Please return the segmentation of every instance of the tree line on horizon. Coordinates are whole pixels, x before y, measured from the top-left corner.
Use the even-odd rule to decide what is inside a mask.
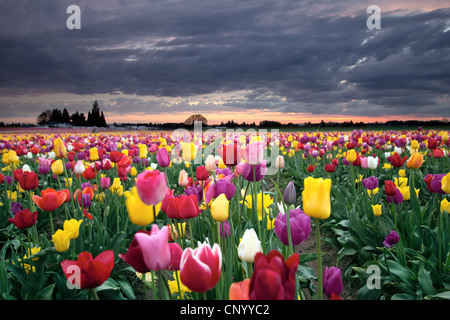
[[[48,110],[41,112],[38,116],[36,120],[39,125],[67,124],[75,126],[108,127],[103,111],[99,112],[101,111],[96,100],[93,104],[92,110],[88,113],[87,118],[83,113],[79,113],[78,110],[74,113],[71,116],[65,107],[62,111],[56,108],[52,110]]]

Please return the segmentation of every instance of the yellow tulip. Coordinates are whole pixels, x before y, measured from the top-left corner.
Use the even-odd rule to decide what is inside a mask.
[[[58,138],[53,141],[54,146],[53,151],[54,152],[56,157],[59,158],[63,158],[67,157],[67,150],[61,138]]]
[[[153,222],[155,217],[157,217],[160,211],[162,203],[156,204],[155,208],[151,205],[146,205],[140,198],[137,191],[137,187],[133,187],[130,191],[125,191],[124,194],[126,198],[126,206],[128,213],[129,218],[132,223],[139,226],[145,226]]]
[[[67,251],[69,249],[70,243],[70,233],[61,229],[58,229],[52,237],[52,240],[54,244],[56,251],[61,252]]]
[[[137,169],[134,167],[132,167],[130,171],[130,175],[133,177],[137,175]]]
[[[347,153],[346,158],[347,161],[351,163],[355,161],[356,161],[357,157],[356,151],[354,149],[350,149]]]
[[[418,141],[416,140],[412,140],[411,143],[411,149],[419,149],[420,147],[420,145]]]
[[[440,211],[442,214],[445,210],[448,213],[450,213],[450,202],[445,198],[441,201],[440,206]]]
[[[379,188],[376,188],[372,190],[367,189],[368,194],[371,198],[372,196],[377,194],[379,190]]]
[[[139,149],[139,158],[143,159],[147,157],[148,153],[148,149],[146,145],[144,144],[140,144],[138,145]]]
[[[331,212],[330,194],[331,186],[331,179],[325,179],[319,178],[307,177],[304,181],[304,191],[302,192],[303,202],[303,209],[306,214],[311,217],[321,219],[326,219],[330,216]]]
[[[196,155],[196,147],[194,143],[190,143],[184,142],[182,144],[182,154],[183,160],[187,161],[191,162],[190,161],[194,160],[194,159]]]
[[[66,188],[70,188],[72,185],[72,179],[71,177],[69,178],[64,178]]]
[[[229,215],[229,201],[224,193],[222,193],[212,202],[211,207],[211,212],[212,218],[216,221],[222,222],[227,220]]]
[[[269,194],[264,194],[264,196],[263,196],[261,191],[258,195],[257,193],[256,201],[259,219],[260,220],[262,220],[263,214],[263,207],[268,216],[268,207],[273,204],[274,201]],[[248,209],[252,209],[253,205],[253,202],[252,195],[247,195],[244,200],[241,201],[241,203],[244,202]]]
[[[378,205],[372,205],[373,213],[376,216],[380,216],[382,213],[382,205],[380,204],[376,204]]]
[[[60,175],[63,173],[64,169],[63,163],[61,159],[59,159],[55,161],[51,164],[51,169],[54,174],[59,176]]]
[[[6,164],[16,163],[19,162],[19,159],[16,152],[13,150],[9,150],[9,151],[3,154],[2,158],[2,162]]]
[[[95,147],[89,149],[90,155],[89,154],[90,161],[95,161],[99,160],[98,149]]]
[[[398,188],[401,193],[403,197],[403,201],[404,200],[406,201],[410,199],[410,188],[409,186],[406,186]]]
[[[76,239],[79,235],[79,230],[80,226],[83,221],[84,220],[69,219],[71,220],[65,220],[63,225],[64,231],[65,231],[70,234],[69,235],[70,239]]]
[[[447,175],[442,178],[441,182],[441,186],[442,190],[447,194],[450,194],[450,173],[447,174]]]
[[[407,186],[408,180],[408,178],[406,177],[400,177],[399,179],[395,178],[394,179],[394,183],[398,188],[402,188]]]

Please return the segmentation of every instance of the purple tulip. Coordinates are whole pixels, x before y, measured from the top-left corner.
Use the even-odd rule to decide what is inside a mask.
[[[366,178],[362,180],[362,183],[365,188],[369,190],[373,190],[377,188],[379,184],[379,182],[377,178],[373,176]]]
[[[247,163],[244,164],[242,171],[242,175],[244,179],[248,181],[255,182],[262,180],[267,171],[266,165],[264,161],[262,163],[255,165],[251,165]]]
[[[11,205],[11,211],[14,215],[18,212],[23,210],[23,208],[20,202],[12,202]]]
[[[430,185],[432,189],[435,193],[441,194],[445,194],[446,193],[442,190],[442,186],[441,184],[442,178],[447,174],[443,173],[445,174],[435,174],[432,179]]]
[[[91,198],[90,194],[82,194],[82,198],[83,204],[82,202],[83,208],[89,208],[91,205]]]
[[[387,201],[389,203],[400,204],[403,200],[403,196],[399,189],[397,187],[396,190],[396,194],[393,196],[386,195]]]
[[[400,238],[397,232],[393,230],[387,235],[383,243],[386,247],[391,247],[395,245],[395,244],[399,242]]]
[[[301,209],[291,209],[289,212],[289,217],[291,233],[292,244],[297,245],[304,242],[308,237],[311,230],[311,226],[310,217],[305,214]],[[289,245],[287,226],[287,218],[286,214],[279,213],[274,222],[275,228],[275,233],[284,245]]]
[[[338,268],[333,266],[329,268],[327,267],[326,266],[323,272],[323,289],[325,294],[326,294],[330,299],[333,293],[339,296],[342,293],[343,289],[343,285],[341,275],[341,270]]]
[[[198,186],[193,185],[193,186],[188,187],[184,190],[186,195],[188,196],[192,194],[196,195],[197,197],[198,203],[201,204],[203,197],[203,190],[201,185],[196,185]]]
[[[220,236],[225,238],[229,236],[230,236],[230,232],[231,228],[229,223],[227,221],[223,221],[225,222],[220,223]]]
[[[290,181],[286,187],[286,188],[283,195],[283,200],[285,204],[290,205],[294,204],[296,200],[296,193],[295,186],[293,182],[294,181]]]
[[[224,193],[227,198],[227,200],[231,200],[236,192],[236,188],[234,184],[231,180],[233,177],[233,175],[229,175],[224,178],[216,180],[211,182],[205,194],[205,202],[208,203],[210,202],[212,198],[217,198],[220,194]]]
[[[38,169],[39,174],[41,174],[45,175],[49,174],[50,170],[50,167],[48,166],[39,166]]]

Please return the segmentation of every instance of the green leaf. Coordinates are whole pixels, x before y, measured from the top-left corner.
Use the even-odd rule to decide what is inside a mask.
[[[418,279],[420,288],[422,289],[426,296],[433,295],[435,295],[437,292],[432,283],[432,278],[431,280],[430,273],[432,272],[427,272],[423,266],[423,264],[421,264],[420,269],[418,275]]]
[[[52,284],[46,287],[36,294],[35,299],[38,300],[52,300],[53,292],[55,285],[55,283]]]
[[[357,300],[377,300],[380,294],[380,289],[370,289],[366,286],[368,285],[364,285],[358,292],[356,296]]]
[[[134,294],[133,288],[127,280],[121,277],[116,280],[122,290],[126,296],[129,300],[136,300],[136,296]]]
[[[357,251],[355,249],[347,247],[343,247],[338,253],[337,258],[339,260],[343,258],[345,256],[352,255],[356,254]]]
[[[450,291],[446,291],[431,296],[427,296],[423,298],[426,300],[437,299],[443,299],[450,300]]]
[[[391,300],[416,300],[416,296],[404,293],[400,293],[402,294],[394,294],[391,298]]]

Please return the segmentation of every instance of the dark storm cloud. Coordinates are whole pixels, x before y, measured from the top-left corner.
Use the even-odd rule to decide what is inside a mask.
[[[404,13],[400,11],[382,12],[382,29],[369,31],[366,27],[368,3],[353,1],[334,2],[328,1],[122,1],[18,1],[0,2],[1,11],[5,18],[0,20],[0,94],[45,93],[99,94],[118,92],[140,96],[179,97],[247,90],[246,99],[228,101],[227,107],[239,109],[267,108],[285,112],[300,112],[346,114],[401,114],[413,108],[419,113],[421,107],[426,114],[449,115],[448,100],[445,95],[450,91],[450,31],[443,32],[449,27],[450,9],[446,8],[425,12]],[[82,11],[81,30],[68,30],[65,25],[68,14],[64,13],[69,4],[78,4]],[[149,105],[133,99],[127,110],[144,111]],[[164,112],[162,101],[155,101],[150,109],[156,113]]]

